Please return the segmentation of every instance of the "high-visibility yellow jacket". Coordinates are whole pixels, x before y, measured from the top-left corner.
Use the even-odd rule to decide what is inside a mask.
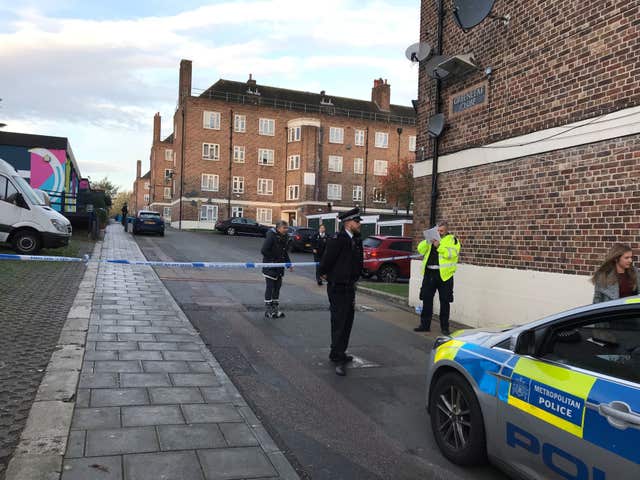
[[[437,250],[439,258],[439,263],[438,267],[442,281],[446,281],[453,276],[457,268],[458,261],[461,245],[457,238],[451,234],[446,234],[441,240]],[[432,244],[424,240],[418,244],[417,249],[418,253],[424,256],[422,272],[424,274],[427,267],[427,261],[431,251]]]

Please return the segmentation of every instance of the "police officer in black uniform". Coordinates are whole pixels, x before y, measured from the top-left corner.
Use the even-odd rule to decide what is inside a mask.
[[[263,257],[263,263],[291,263],[288,251],[289,244],[288,225],[286,221],[280,221],[276,223],[276,228],[268,231],[261,250]],[[283,267],[264,267],[262,271],[266,281],[265,298],[265,318],[281,318],[286,315],[279,310],[279,296],[283,278],[285,272]],[[292,266],[288,270],[293,271]]]
[[[359,208],[355,208],[338,216],[342,223],[341,231],[327,242],[326,249],[320,263],[320,275],[328,281],[327,288],[331,314],[331,345],[330,360],[336,364],[336,374],[340,376],[346,375],[345,365],[352,361],[353,357],[346,352],[354,319],[355,309],[355,285],[360,277],[363,266],[363,254],[362,241],[360,237],[360,224],[361,220]]]

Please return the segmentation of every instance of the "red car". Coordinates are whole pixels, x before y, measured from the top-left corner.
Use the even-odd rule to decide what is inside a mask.
[[[364,257],[365,262],[364,267],[363,276],[367,278],[375,275],[379,281],[390,282],[394,282],[399,278],[410,278],[410,259],[383,261],[387,257],[408,256],[412,254],[412,240],[410,237],[392,236],[370,236],[363,241]]]

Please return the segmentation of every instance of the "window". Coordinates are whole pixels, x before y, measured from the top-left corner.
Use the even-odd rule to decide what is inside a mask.
[[[168,218],[170,218],[171,217],[172,209],[171,207],[165,207],[167,206],[163,207],[163,217]]]
[[[171,169],[165,169],[164,172],[164,177],[165,179],[169,179],[172,178],[173,174],[173,170]]]
[[[386,195],[383,189],[377,187],[373,189],[373,201],[376,203],[386,203]]]
[[[210,191],[217,192],[219,189],[219,176],[214,174],[202,174],[201,181],[201,191]]]
[[[336,143],[340,144],[344,143],[344,129],[340,127],[330,127],[330,131],[329,140],[330,143]]]
[[[341,200],[342,198],[342,185],[340,184],[328,184],[327,187],[327,198],[330,200]]]
[[[165,149],[165,160],[168,161],[173,161],[173,150],[169,149]]]
[[[244,163],[245,161],[245,147],[243,146],[234,146],[233,157],[233,161],[236,163]]]
[[[354,142],[356,146],[364,146],[365,144],[365,130],[357,129],[355,131],[355,135]]]
[[[288,170],[298,170],[300,167],[300,155],[290,155],[288,161],[288,167],[287,165]]]
[[[272,223],[272,209],[268,208],[257,208],[257,221],[260,223],[264,223],[268,224]]]
[[[353,189],[352,200],[355,201],[362,201],[363,199],[363,187],[361,186],[354,186]]]
[[[287,200],[298,200],[300,192],[299,185],[289,185],[287,188]]]
[[[389,134],[385,132],[376,132],[375,135],[375,146],[379,148],[388,148],[388,142]]]
[[[364,160],[361,158],[354,158],[354,166],[353,168],[354,174],[363,174],[364,172]]]
[[[243,207],[236,206],[232,206],[231,215],[233,217],[243,218]]]
[[[200,221],[217,221],[218,217],[218,205],[201,205],[200,210]]]
[[[0,176],[0,200],[10,203],[15,203],[17,193],[18,193],[12,183],[8,181],[6,177]]]
[[[273,193],[273,181],[272,179],[268,179],[258,178],[257,189],[257,193],[260,195],[272,195]]]
[[[171,199],[172,194],[172,190],[171,187],[164,187],[164,199]]]
[[[219,144],[203,143],[202,146],[202,155],[203,159],[212,160],[219,160],[220,147]]]
[[[246,132],[246,116],[244,115],[240,115],[236,114],[234,117],[234,131],[239,133],[243,133]]]
[[[271,119],[261,118],[259,120],[259,134],[262,135],[275,136],[275,120]]]
[[[343,162],[343,157],[341,156],[336,156],[330,155],[328,159],[328,170],[331,172],[342,172]]]
[[[143,198],[145,203],[149,203],[150,197],[150,195],[145,193]]]
[[[293,127],[288,129],[288,143],[300,141],[301,139],[301,127]]]
[[[258,149],[258,161],[259,165],[272,166],[274,165],[274,150],[268,149]]]
[[[379,176],[386,176],[388,172],[388,162],[385,160],[375,160],[374,163],[374,175]]]
[[[570,365],[618,378],[638,383],[640,379],[640,357],[637,353],[640,348],[640,317],[636,314],[619,315],[609,314],[605,317],[593,318],[579,323],[574,322],[554,329],[542,346],[541,357],[552,361]]]
[[[234,176],[232,180],[232,187],[233,193],[237,193],[239,194],[244,193],[244,177],[240,176]]]
[[[399,242],[394,242],[390,243],[389,248],[391,250],[401,251],[406,252],[412,252],[412,243],[409,241],[397,241]]]
[[[203,115],[203,128],[208,129],[220,130],[220,113],[218,112],[205,111]]]
[[[144,187],[145,190],[149,190],[150,188],[150,184],[149,182],[145,182]]]
[[[409,151],[414,152],[416,151],[416,136],[409,136]]]

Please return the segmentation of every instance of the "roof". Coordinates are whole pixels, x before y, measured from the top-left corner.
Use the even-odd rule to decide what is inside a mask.
[[[174,139],[174,135],[172,132],[170,135],[163,140],[161,141],[164,143],[173,143]]]
[[[410,106],[390,105],[390,111],[381,111],[374,102],[370,101],[329,95],[321,93],[317,93],[287,89],[256,84],[251,86],[252,91],[257,91],[259,95],[248,93],[249,83],[220,79],[200,95],[201,98],[213,98],[237,103],[256,104],[277,108],[303,111],[309,113],[318,113],[406,124],[415,125],[416,115],[415,110]]]
[[[150,177],[151,171],[149,171],[140,178],[142,179],[149,179]]]

